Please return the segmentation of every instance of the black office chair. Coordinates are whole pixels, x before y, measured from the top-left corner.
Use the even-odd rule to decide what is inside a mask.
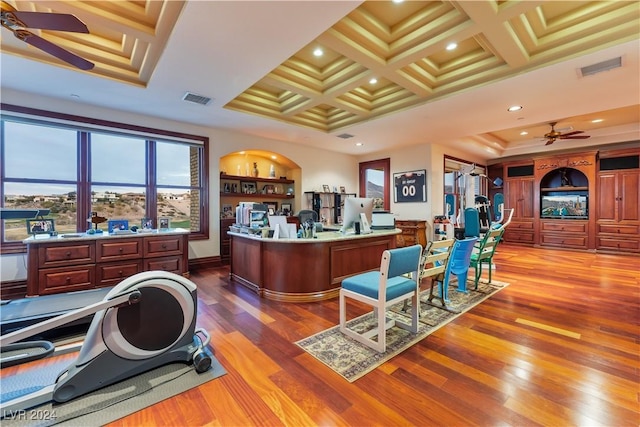
[[[319,222],[318,221],[318,213],[312,210],[302,210],[298,212],[298,218],[300,222],[300,224],[304,224],[306,220],[311,219],[315,223]]]

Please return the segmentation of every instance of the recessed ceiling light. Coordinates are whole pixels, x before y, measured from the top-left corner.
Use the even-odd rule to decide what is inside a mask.
[[[451,43],[450,43],[446,46],[446,50],[451,51],[456,49],[457,47],[457,43],[453,42]]]
[[[604,119],[595,119],[590,122],[594,123],[599,123],[604,121]]]
[[[376,84],[378,82],[376,78],[371,78],[369,82],[371,84]]]
[[[521,134],[519,135],[523,136],[528,135],[528,132],[527,131],[523,131],[519,133]]]
[[[273,160],[277,159],[277,156],[275,155],[271,155],[271,157]]]
[[[517,105],[513,105],[515,106],[510,106],[508,109],[509,112],[513,112],[521,110],[524,107]]]
[[[394,4],[395,3],[397,4],[400,3],[401,3],[405,0],[392,0]]]
[[[364,143],[359,142],[354,145],[358,146],[362,146],[363,144]]]
[[[317,48],[313,51],[313,55],[317,57],[322,56],[323,54],[323,50],[321,48]]]
[[[239,154],[243,155],[244,153],[245,155],[245,151],[240,151]]]

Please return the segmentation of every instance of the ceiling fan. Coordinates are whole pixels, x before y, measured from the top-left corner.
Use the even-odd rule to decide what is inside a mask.
[[[0,5],[1,9],[0,22],[2,26],[12,31],[15,37],[74,66],[83,70],[89,70],[93,68],[94,64],[66,50],[61,47],[38,36],[27,30],[27,28],[84,33],[89,33],[88,27],[74,16],[69,14],[48,13],[40,12],[24,12],[18,11],[7,2],[1,0]]]
[[[558,122],[552,122],[548,124],[551,126],[551,131],[545,134],[544,136],[547,140],[546,145],[550,145],[554,143],[558,139],[586,139],[590,137],[589,135],[577,135],[585,132],[583,131],[575,131],[564,133],[555,130],[555,126]]]

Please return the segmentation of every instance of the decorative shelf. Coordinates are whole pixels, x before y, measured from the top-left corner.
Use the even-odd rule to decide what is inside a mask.
[[[293,180],[276,178],[262,177],[240,176],[224,174],[220,174],[220,180],[233,180],[243,182],[254,182],[273,183],[292,184],[296,181]],[[222,193],[226,195],[229,195],[229,193]]]
[[[247,193],[229,192],[220,192],[220,197],[239,197],[253,199],[251,198],[262,199],[291,199],[295,198],[295,195],[279,194],[270,193],[268,194],[259,193],[251,194]]]
[[[551,187],[541,188],[540,191],[545,192],[549,192],[568,191],[588,191],[589,189],[588,187],[584,186],[565,186],[563,187]]]

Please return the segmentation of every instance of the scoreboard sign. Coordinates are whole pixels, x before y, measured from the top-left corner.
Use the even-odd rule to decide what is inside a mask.
[[[395,191],[394,196],[394,202],[398,203],[407,202],[427,202],[426,191],[426,170],[416,170],[418,171],[413,171],[394,174],[394,187]]]

